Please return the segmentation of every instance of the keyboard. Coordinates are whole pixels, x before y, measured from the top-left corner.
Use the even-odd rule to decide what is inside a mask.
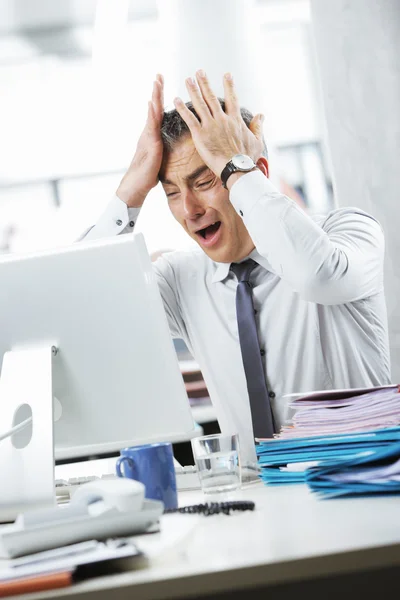
[[[118,477],[114,474],[104,474],[100,476],[91,475],[64,479],[56,479],[55,484],[56,494],[58,503],[61,504],[69,501],[75,490],[81,485],[88,482],[107,479],[114,479]],[[177,465],[175,469],[177,485],[178,491],[186,491],[200,489],[200,482],[196,466],[183,466]]]
[[[69,500],[74,491],[82,484],[97,480],[104,479],[115,479],[117,475],[109,474],[105,474],[100,477],[96,476],[90,476],[78,477],[67,479],[55,479],[55,486],[57,499],[59,502],[59,498],[66,497],[65,499]]]

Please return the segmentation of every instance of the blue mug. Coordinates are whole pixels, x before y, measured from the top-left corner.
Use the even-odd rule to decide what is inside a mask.
[[[116,470],[118,477],[125,477],[136,480],[144,484],[145,488],[145,497],[148,499],[161,500],[164,504],[165,509],[173,509],[178,507],[176,479],[173,457],[172,443],[156,443],[146,445],[129,447],[121,450],[121,455],[118,459],[116,465]]]

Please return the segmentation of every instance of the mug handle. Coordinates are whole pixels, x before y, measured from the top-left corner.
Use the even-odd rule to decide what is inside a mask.
[[[121,470],[121,466],[124,461],[128,461],[131,465],[132,467],[134,466],[134,462],[133,461],[130,457],[126,456],[120,456],[117,460],[116,464],[116,468],[117,476],[121,478],[125,477]]]

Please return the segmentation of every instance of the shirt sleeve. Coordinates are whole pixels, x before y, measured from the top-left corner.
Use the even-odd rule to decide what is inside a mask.
[[[139,214],[141,208],[129,208],[119,197],[115,195],[110,202],[103,213],[98,220],[97,223],[84,232],[77,241],[86,240],[91,240],[114,236],[119,234],[132,232]]]
[[[176,278],[176,272],[168,256],[174,253],[167,253],[158,258],[153,265],[154,270],[167,318],[172,337],[177,338],[182,338],[186,341],[188,337],[187,331],[181,311],[181,307],[179,299],[179,287]]]
[[[284,280],[306,300],[325,305],[342,304],[362,299],[377,293],[383,289],[384,236],[381,226],[373,217],[356,208],[343,208],[332,211],[318,223],[309,216],[293,201],[279,192],[259,170],[244,175],[233,184],[230,193],[230,201],[242,219],[258,251],[268,262],[274,272]]]

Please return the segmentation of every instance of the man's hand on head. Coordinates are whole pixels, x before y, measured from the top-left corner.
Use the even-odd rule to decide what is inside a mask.
[[[156,186],[158,182],[158,174],[161,166],[163,154],[163,147],[160,130],[163,117],[163,94],[164,84],[162,75],[157,75],[153,85],[152,97],[148,104],[148,110],[147,121],[139,139],[134,157],[116,192],[117,196],[126,203],[129,208],[137,208],[141,207],[146,197],[152,188]]]
[[[248,128],[241,115],[232,76],[226,73],[223,80],[226,112],[224,112],[217,97],[211,88],[207,77],[203,71],[197,71],[196,76],[197,82],[190,78],[186,79],[186,86],[195,110],[199,117],[198,120],[179,97],[174,102],[176,108],[182,118],[187,124],[197,151],[203,160],[219,178],[222,171],[234,155],[239,154],[249,155],[256,163],[262,154],[263,147],[262,132],[263,115],[257,114]]]

